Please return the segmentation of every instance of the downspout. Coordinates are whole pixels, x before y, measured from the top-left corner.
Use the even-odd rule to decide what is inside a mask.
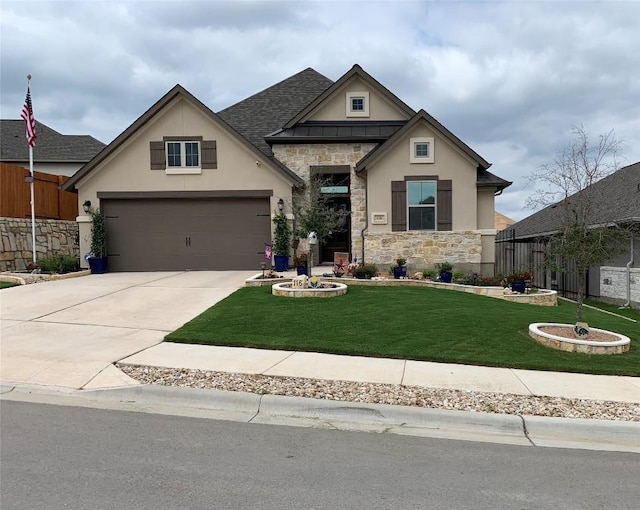
[[[627,299],[626,303],[621,307],[625,308],[629,308],[631,303],[631,267],[634,263],[634,239],[632,234],[630,244],[630,261],[626,264],[627,276]]]

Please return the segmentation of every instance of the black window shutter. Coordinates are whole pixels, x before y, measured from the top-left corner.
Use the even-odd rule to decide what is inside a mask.
[[[391,181],[392,202],[391,211],[392,231],[407,231],[406,205],[406,181]]]
[[[437,185],[437,231],[452,231],[452,180],[438,180]]]
[[[217,169],[217,144],[215,140],[203,140],[201,143],[201,169]]]
[[[150,158],[151,170],[163,170],[166,168],[165,145],[163,141],[150,141]]]

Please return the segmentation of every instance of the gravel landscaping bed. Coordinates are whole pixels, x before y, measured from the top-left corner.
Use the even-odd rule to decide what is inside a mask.
[[[159,385],[292,396],[341,401],[398,405],[453,410],[459,410],[505,414],[629,421],[640,422],[640,404],[535,396],[427,388],[414,386],[337,381],[231,373],[186,369],[175,369],[120,364],[116,366],[130,377],[142,383]]]

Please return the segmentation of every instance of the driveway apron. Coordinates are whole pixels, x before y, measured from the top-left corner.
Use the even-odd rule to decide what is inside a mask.
[[[3,290],[0,294],[0,377],[4,384],[14,383],[79,388],[94,386],[98,377],[102,386],[119,386],[133,382],[112,366],[114,362],[160,343],[166,335],[244,285],[244,280],[251,276],[251,272],[235,271],[215,272],[109,273],[21,286]]]

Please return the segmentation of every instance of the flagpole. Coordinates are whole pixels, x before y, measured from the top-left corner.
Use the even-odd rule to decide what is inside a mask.
[[[33,147],[29,143],[29,159],[30,167],[29,165],[30,177],[30,188],[31,210],[32,241],[32,255],[34,266],[36,263],[36,245],[35,222],[35,207],[34,184],[33,154]],[[29,74],[27,75],[28,83],[28,90],[30,90],[30,85],[31,75]]]

